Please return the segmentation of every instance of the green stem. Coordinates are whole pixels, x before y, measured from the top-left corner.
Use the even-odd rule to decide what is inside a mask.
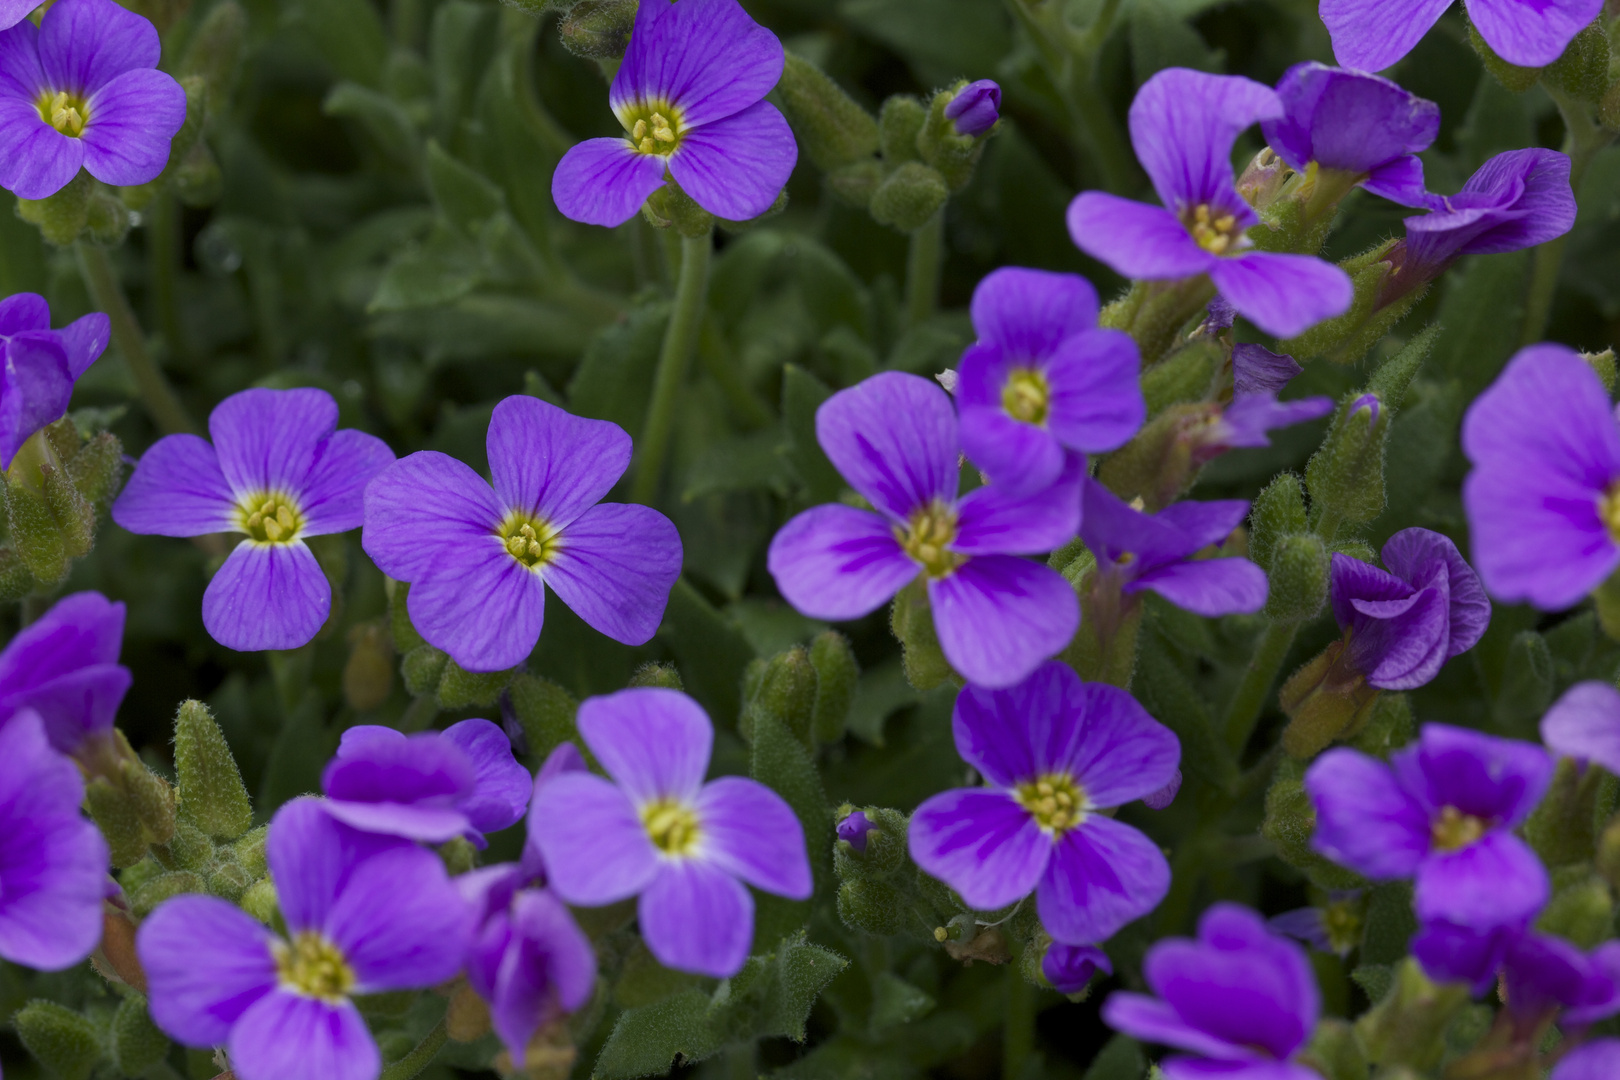
[[[703,320],[700,343],[700,352],[706,372],[716,381],[737,421],[745,431],[756,431],[769,426],[776,417],[764,400],[749,387],[738,369],[736,358],[713,314],[709,312]]]
[[[1525,347],[1541,341],[1548,324],[1560,274],[1564,253],[1570,233],[1560,236],[1535,248],[1521,341]],[[1593,121],[1588,108],[1549,87],[1548,92],[1554,98],[1566,127],[1564,150],[1571,162],[1570,185],[1578,198],[1585,173],[1594,157],[1614,136]]]
[[[399,729],[407,733],[425,730],[431,725],[438,715],[438,708],[434,693],[430,692],[413,698],[402,714],[399,723]]]
[[[166,191],[159,194],[152,205],[148,231],[149,270],[157,325],[171,356],[183,356],[186,351],[183,328],[179,315],[178,279],[182,262],[181,249],[182,242],[179,203],[172,193]]]
[[[943,205],[920,227],[911,233],[908,254],[906,289],[907,326],[916,326],[927,320],[933,314],[937,307],[944,251],[944,209]]]
[[[1131,154],[1117,123],[1098,91],[1090,64],[1076,61],[1071,72],[1066,96],[1072,112],[1085,133],[1107,190],[1116,194],[1128,194],[1136,187],[1136,171]]]
[[[147,350],[144,336],[104,249],[81,241],[76,246],[81,273],[93,301],[110,319],[112,340],[117,346],[134,378],[143,404],[153,420],[166,434],[194,432],[198,429]]]
[[[427,1034],[417,1046],[403,1057],[383,1069],[379,1080],[411,1080],[423,1071],[434,1059],[447,1040],[447,1020],[441,1019],[437,1025]]]
[[[1019,1080],[1033,1052],[1035,1037],[1035,1000],[1034,989],[1024,978],[1021,962],[1008,963],[1006,970],[1006,1009],[1004,1033],[1002,1077],[1006,1080]]]
[[[1239,754],[1247,744],[1294,640],[1297,630],[1297,624],[1272,623],[1263,634],[1228,707],[1224,725],[1228,746]]]
[[[676,410],[698,342],[706,306],[708,270],[712,251],[712,235],[706,232],[703,236],[682,238],[681,261],[674,305],[664,339],[647,416],[640,443],[640,455],[631,491],[632,501],[649,504],[657,493],[673,429]]]

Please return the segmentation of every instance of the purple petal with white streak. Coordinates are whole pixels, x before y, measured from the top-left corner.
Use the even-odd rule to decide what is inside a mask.
[[[1054,853],[1054,842],[1035,822],[1033,816],[1007,792],[982,789],[954,789],[928,798],[914,811],[908,833],[911,856],[918,866],[954,889],[969,907],[979,910],[994,910],[1015,902],[1036,889]]]
[[[610,104],[622,118],[627,107],[655,100],[667,101],[680,110],[683,126],[707,126],[746,109],[769,93],[781,77],[785,59],[782,45],[773,33],[753,21],[737,0],[688,0],[690,7],[662,3],[650,4],[639,10],[634,31],[609,96]]]
[[[884,372],[867,379],[856,386],[835,393],[817,409],[816,424],[818,441],[834,466],[858,493],[898,524],[905,524],[913,511],[936,501],[950,502],[956,496],[958,480],[957,420],[950,397],[930,380],[900,372]]]
[[[1168,892],[1171,871],[1162,851],[1140,831],[1106,816],[1092,815],[1061,838],[1037,890],[1037,908],[1042,924],[1055,939],[1072,945],[1106,940],[1120,929],[1154,909]]]

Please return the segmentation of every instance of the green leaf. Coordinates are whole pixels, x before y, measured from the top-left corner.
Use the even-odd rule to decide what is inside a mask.
[[[728,724],[740,714],[742,673],[755,653],[746,640],[690,583],[683,579],[673,587],[665,614],[666,640],[677,659],[684,684],[716,721]]]
[[[1001,5],[974,0],[841,0],[837,7],[839,16],[905,56],[921,84],[941,86],[967,72],[995,72],[999,60],[1009,52],[1012,44],[1008,17]]]
[[[831,391],[812,375],[796,365],[790,364],[783,368],[782,414],[787,436],[786,453],[788,460],[804,489],[805,501],[812,504],[835,501],[844,488],[844,480],[822,450],[816,437],[815,416],[819,406],[831,396]]]
[[[469,234],[505,207],[505,199],[500,188],[475,170],[453,157],[435,140],[429,140],[425,157],[429,184],[433,197],[446,218],[458,228]]]
[[[603,328],[591,341],[566,390],[572,410],[585,416],[613,421],[628,432],[641,432],[670,309],[669,302],[658,300],[632,308],[626,319]]]
[[[704,1060],[717,1052],[722,1046],[707,1023],[710,998],[700,990],[691,989],[654,1004],[627,1010],[621,1014],[595,1062],[591,1075],[597,1080],[622,1080],[665,1073],[677,1058],[688,1063]]]
[[[379,150],[396,164],[414,167],[419,148],[416,130],[404,108],[390,97],[358,82],[339,82],[326,96],[322,108],[327,115],[353,120],[360,124],[376,143]]]
[[[380,86],[389,48],[387,37],[375,6],[365,0],[295,0],[290,5],[298,21],[310,35],[322,56],[340,77],[371,87]]]
[[[793,482],[789,467],[780,452],[782,432],[775,428],[718,440],[701,452],[688,469],[682,499],[687,502],[712,494],[760,489],[783,497],[787,494]]]
[[[1104,1047],[1085,1074],[1084,1080],[1141,1080],[1146,1067],[1146,1062],[1140,1046],[1136,1041],[1125,1035],[1114,1035]]]
[[[86,1017],[54,1002],[34,999],[12,1017],[12,1023],[25,1047],[53,1075],[61,1080],[86,1080],[103,1055],[95,1027]]]
[[[1220,70],[1222,56],[1208,48],[1198,31],[1176,12],[1156,0],[1135,0],[1129,19],[1129,34],[1133,73],[1139,86],[1160,70],[1173,67],[1180,67],[1212,72]]]
[[[1437,319],[1444,330],[1433,351],[1433,370],[1460,381],[1465,400],[1470,399],[1492,381],[1518,347],[1523,321],[1530,253],[1525,251],[1496,255],[1477,255],[1448,273]]]
[[[386,269],[367,308],[369,312],[378,313],[442,305],[466,296],[477,286],[483,275],[483,258],[478,246],[439,222],[424,242],[407,248],[392,260]]]
[[[873,981],[873,998],[869,1022],[872,1033],[876,1036],[886,1028],[907,1023],[925,1016],[936,1007],[935,999],[920,988],[884,970]]]
[[[818,883],[824,882],[829,872],[829,854],[832,842],[832,825],[829,805],[814,763],[802,742],[772,713],[762,712],[755,715],[752,736],[751,775],[778,793],[793,809],[801,824],[813,874]],[[771,947],[770,936],[796,916],[798,926],[807,921],[810,904],[805,901],[794,903],[792,909],[782,911],[783,921],[776,927],[767,927],[762,920],[756,928],[756,947]]]

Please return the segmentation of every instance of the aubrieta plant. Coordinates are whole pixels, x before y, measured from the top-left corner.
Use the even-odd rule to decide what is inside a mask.
[[[0,0],[0,284],[0,1066],[9,1080],[753,1080],[1615,1080],[1620,1077],[1620,377],[1620,6],[1600,0],[849,0]]]

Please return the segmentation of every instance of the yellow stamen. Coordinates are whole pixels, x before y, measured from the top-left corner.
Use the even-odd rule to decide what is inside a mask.
[[[1056,837],[1084,822],[1089,808],[1084,792],[1073,778],[1065,773],[1052,773],[1014,788],[1014,796],[1034,817],[1041,828]]]
[[[88,108],[83,100],[64,91],[52,95],[47,92],[38,99],[36,104],[42,119],[58,131],[71,137],[80,137],[88,120]]]
[[[1002,404],[1005,411],[1016,420],[1037,425],[1044,424],[1050,409],[1050,385],[1040,371],[1030,368],[1019,368],[1012,371],[1004,384],[1002,394]]]
[[[629,108],[626,113],[620,114],[629,134],[630,141],[637,151],[646,154],[668,155],[678,146],[681,136],[681,119],[680,110],[665,102],[646,102]]]
[[[1208,204],[1200,204],[1192,210],[1190,218],[1184,223],[1198,244],[1206,250],[1217,255],[1225,254],[1239,238],[1236,215],[1226,214],[1216,217]]]
[[[665,854],[676,855],[687,855],[697,845],[701,832],[697,816],[691,808],[672,799],[665,799],[645,805],[641,811],[642,822],[654,844]]]
[[[541,519],[515,511],[507,517],[496,533],[509,554],[527,567],[538,568],[555,556],[559,546],[558,531]]]
[[[946,577],[967,561],[967,557],[947,549],[956,535],[956,516],[953,509],[937,501],[912,513],[907,529],[894,528],[894,535],[908,555],[921,565],[930,577],[937,579]]]
[[[356,983],[355,975],[337,946],[317,931],[303,931],[294,936],[290,944],[278,942],[272,946],[277,972],[283,985],[298,993],[330,1002],[342,1001]]]
[[[1443,851],[1456,851],[1468,846],[1480,839],[1488,829],[1488,823],[1478,817],[1464,814],[1454,806],[1446,805],[1431,826],[1431,841],[1434,847]]]
[[[278,493],[252,495],[240,503],[237,510],[239,528],[253,540],[263,543],[288,543],[297,539],[305,525],[300,508],[290,496]]]

